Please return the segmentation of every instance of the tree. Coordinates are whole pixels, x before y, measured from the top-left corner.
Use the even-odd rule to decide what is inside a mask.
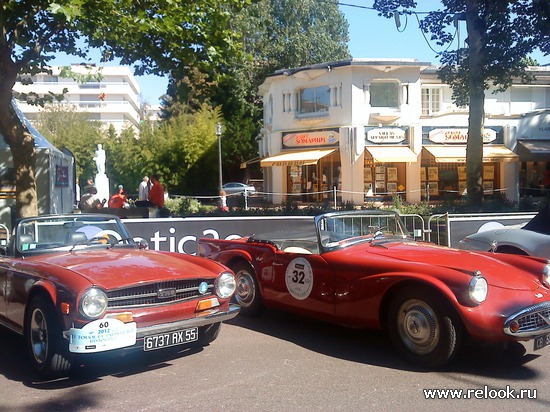
[[[15,171],[16,195],[16,215],[21,216],[37,215],[34,139],[18,118],[11,104],[12,89],[19,75],[33,75],[47,69],[46,65],[58,51],[85,58],[88,46],[101,48],[105,60],[120,58],[121,64],[133,64],[136,74],[150,73],[165,74],[177,67],[192,64],[202,68],[223,66],[228,58],[239,54],[239,45],[229,24],[234,14],[250,0],[187,0],[181,1],[131,0],[4,0],[0,7],[0,25],[2,32],[0,39],[0,130],[12,152]],[[52,96],[33,96],[31,103],[42,104]]]
[[[205,103],[221,107],[225,125],[222,143],[224,166],[224,176],[232,180],[240,179],[240,164],[257,155],[258,147],[256,139],[262,126],[262,103],[257,95],[258,88],[268,75],[281,68],[295,67],[348,58],[348,25],[343,14],[338,10],[338,1],[298,0],[260,0],[243,8],[232,20],[232,26],[242,40],[245,58],[239,56],[228,63],[222,72],[204,71],[197,67],[186,67],[172,72],[165,109],[170,113],[195,110]]]
[[[475,208],[479,208],[483,201],[482,172],[484,113],[485,90],[492,84],[499,91],[504,90],[510,86],[514,77],[529,81],[529,77],[526,72],[528,54],[537,48],[546,54],[550,54],[550,3],[546,0],[442,0],[443,10],[430,11],[421,22],[420,26],[423,31],[432,34],[432,38],[441,46],[449,45],[453,40],[453,33],[446,30],[462,20],[466,22],[468,47],[453,51],[442,52],[440,56],[442,65],[438,76],[452,87],[454,101],[459,105],[469,104],[469,119],[466,166],[468,202]],[[412,0],[375,0],[374,7],[385,17],[393,17],[397,12],[410,14],[416,7],[416,2]]]
[[[154,133],[154,164],[150,170],[156,171],[162,178],[167,190],[181,194],[210,194],[217,193],[215,179],[204,178],[208,176],[217,176],[218,164],[217,137],[215,133],[216,124],[221,120],[220,110],[211,108],[205,104],[195,113],[181,113],[164,122]]]
[[[44,110],[38,116],[36,127],[39,132],[55,146],[60,149],[67,149],[75,156],[76,175],[80,180],[81,187],[88,178],[94,178],[96,167],[93,159],[93,155],[98,143],[102,143],[104,139],[104,134],[101,123],[91,120],[88,113],[79,112],[73,107],[63,104],[46,104]]]

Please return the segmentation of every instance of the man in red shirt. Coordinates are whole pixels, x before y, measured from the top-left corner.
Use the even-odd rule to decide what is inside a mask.
[[[149,192],[149,200],[155,207],[162,208],[164,205],[164,186],[160,183],[158,175],[154,174],[150,178],[152,185]]]

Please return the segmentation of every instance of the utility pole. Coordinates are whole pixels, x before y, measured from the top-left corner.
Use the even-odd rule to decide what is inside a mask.
[[[223,127],[221,123],[219,121],[216,125],[216,134],[218,138],[219,164],[219,191],[223,190],[222,189],[223,182],[222,173],[222,162],[221,141],[221,136],[223,131]]]

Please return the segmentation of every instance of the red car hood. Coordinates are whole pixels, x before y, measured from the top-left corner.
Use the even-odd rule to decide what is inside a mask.
[[[509,264],[498,259],[498,255],[493,256],[449,248],[428,243],[416,242],[400,242],[398,243],[373,243],[368,252],[374,254],[404,261],[409,261],[413,264],[418,263],[472,273],[477,269],[486,278],[489,284],[498,287],[514,289],[533,290],[540,286],[538,281],[540,273],[530,273],[513,265]]]
[[[118,248],[109,249],[91,249],[69,253],[36,256],[36,262],[45,265],[60,266],[79,274],[94,284],[110,289],[129,284],[165,280],[172,280],[176,278],[209,278],[216,277],[224,269],[221,265],[215,262],[187,255],[179,255],[160,252]],[[43,270],[49,270],[45,266]]]

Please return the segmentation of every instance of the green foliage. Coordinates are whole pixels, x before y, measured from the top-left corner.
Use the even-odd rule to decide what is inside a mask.
[[[206,214],[214,210],[214,206],[204,206],[196,199],[188,197],[178,197],[166,200],[165,207],[169,212],[171,216],[181,216],[197,214],[202,213]]]
[[[54,4],[49,0],[23,1],[16,0],[3,0],[0,9],[0,109],[0,131],[12,151],[16,173],[16,216],[36,215],[37,211],[36,181],[34,171],[36,158],[32,137],[15,114],[11,103],[13,86],[18,76],[28,77],[46,70],[48,62],[59,52],[85,58],[89,46],[101,49],[105,62],[119,57],[121,64],[134,65],[136,74],[152,73],[166,74],[178,67],[196,66],[203,71],[222,73],[229,60],[242,58],[241,44],[238,40],[239,35],[231,26],[233,17],[249,0],[195,0],[191,1],[125,0],[57,0]],[[26,98],[30,104],[42,104],[59,98],[51,95],[41,96],[31,92]]]
[[[162,124],[154,134],[154,151],[153,157],[155,164],[155,168],[161,176],[167,189],[178,194],[209,194],[213,195],[217,193],[217,184],[215,179],[205,179],[205,176],[217,176],[218,165],[216,125],[220,120],[220,112],[203,105],[200,110],[193,114],[181,113]]]
[[[222,139],[224,181],[242,180],[240,164],[258,155],[257,137],[260,133],[262,117],[262,105],[257,96],[258,88],[269,74],[280,68],[293,67],[348,58],[348,25],[336,2],[308,0],[258,0],[247,6],[233,16],[232,26],[236,33],[240,33],[245,56],[235,56],[222,71],[208,71],[196,65],[178,67],[173,70],[164,109],[164,116],[176,115],[184,111],[194,112],[203,104],[221,107],[224,121],[225,129]]]
[[[55,146],[60,149],[67,149],[74,155],[76,167],[76,175],[80,180],[82,186],[88,178],[94,178],[96,171],[95,164],[93,160],[93,156],[98,144],[103,142],[103,134],[101,123],[90,120],[89,114],[81,112],[77,112],[76,108],[68,105],[58,104],[46,105],[44,110],[39,114],[38,121],[36,125],[38,131]]]

